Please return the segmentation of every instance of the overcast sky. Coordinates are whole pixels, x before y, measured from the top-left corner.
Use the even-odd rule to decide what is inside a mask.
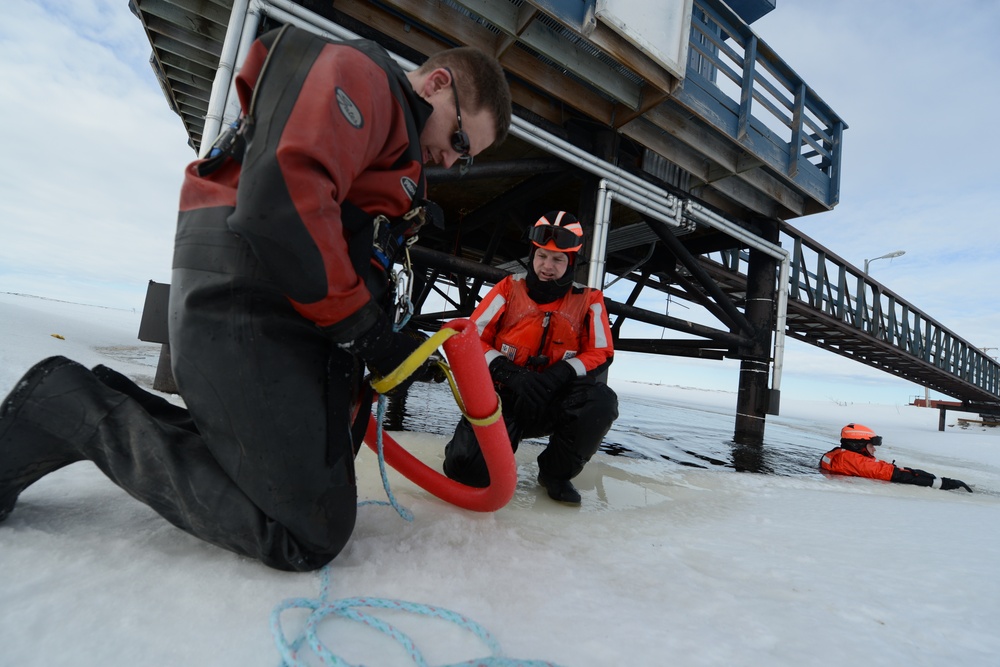
[[[184,165],[195,157],[178,116],[171,112],[149,65],[150,46],[139,20],[129,12],[127,0],[85,0],[73,3],[6,0],[4,21],[0,25],[0,226],[0,289],[113,307],[141,308],[148,279],[168,282],[179,189]]]
[[[1000,198],[994,113],[1000,106],[996,82],[1000,77],[1000,3],[982,0],[837,0],[779,0],[776,10],[756,23],[754,29],[846,122],[841,202],[834,211],[792,221],[796,227],[857,265],[890,251],[906,250],[904,257],[871,263],[871,274],[972,344],[987,348],[1000,348],[1000,315],[997,311],[994,273],[1000,240],[997,209]],[[139,21],[128,11],[127,0],[91,0],[77,3],[7,0],[0,30],[0,268],[0,290],[123,308],[141,308],[147,280],[168,281],[181,170],[194,156],[179,118],[170,111],[148,64],[150,47]],[[783,391],[806,392],[817,398],[905,401],[923,389],[792,340],[786,356]],[[633,359],[621,354],[614,371],[667,383],[690,383],[736,391],[735,361],[701,367],[670,359]]]

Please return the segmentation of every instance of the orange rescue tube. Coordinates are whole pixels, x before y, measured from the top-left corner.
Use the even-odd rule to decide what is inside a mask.
[[[516,463],[502,416],[498,415],[496,419],[487,425],[472,425],[483,454],[490,475],[490,486],[483,488],[471,487],[450,479],[428,466],[405,450],[386,433],[382,434],[384,460],[408,479],[440,499],[465,509],[483,512],[494,512],[506,505],[513,496],[517,480]],[[460,332],[445,341],[443,346],[468,416],[475,420],[486,419],[498,412],[499,404],[485,360],[476,327],[469,319],[457,319],[443,325]],[[371,449],[377,452],[377,423],[373,418],[368,425],[365,441]]]

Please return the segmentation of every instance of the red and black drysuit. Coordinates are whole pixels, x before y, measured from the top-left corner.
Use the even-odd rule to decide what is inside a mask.
[[[940,489],[949,490],[961,487],[971,491],[965,484],[957,480],[939,477],[922,470],[901,467],[878,459],[864,450],[859,452],[838,447],[822,455],[820,462],[820,469],[827,473],[862,477],[891,482],[909,484]]]
[[[332,560],[346,544],[355,524],[356,496],[351,412],[360,390],[364,366],[349,344],[385,318],[385,263],[373,247],[385,248],[385,228],[400,234],[409,223],[400,218],[422,201],[424,186],[419,135],[432,111],[385,51],[371,41],[332,44],[301,30],[288,27],[277,42],[273,32],[254,42],[237,79],[237,90],[245,112],[253,95],[252,124],[243,124],[235,149],[188,166],[182,190],[169,303],[169,334],[173,373],[188,411],[172,405],[104,366],[90,371],[69,360],[55,357],[34,367],[11,402],[1,436],[9,452],[35,451],[33,460],[0,462],[0,520],[11,508],[19,491],[45,473],[82,457],[93,461],[116,483],[191,535],[283,570],[312,570]]]
[[[502,403],[503,415],[512,447],[516,451],[521,439],[550,435],[548,445],[538,457],[539,473],[552,480],[568,480],[579,474],[595,452],[618,415],[616,394],[600,379],[613,360],[613,344],[603,295],[600,290],[572,285],[559,298],[540,304],[530,296],[525,273],[503,278],[482,300],[471,316],[479,331],[485,356]],[[463,417],[446,449],[444,470],[449,477],[472,486],[483,487],[489,485],[489,474],[471,425]],[[497,362],[506,360],[540,372],[564,372],[565,379],[544,406],[527,406],[512,386],[504,381]]]

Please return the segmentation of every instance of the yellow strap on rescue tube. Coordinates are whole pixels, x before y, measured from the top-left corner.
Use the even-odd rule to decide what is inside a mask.
[[[397,367],[385,376],[372,380],[372,387],[380,394],[384,394],[397,386],[404,381],[411,375],[448,339],[460,332],[450,328],[443,328],[426,340]]]

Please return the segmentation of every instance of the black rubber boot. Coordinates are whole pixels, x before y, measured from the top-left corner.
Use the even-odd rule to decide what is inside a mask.
[[[443,469],[446,476],[465,485],[482,488],[489,486],[490,482],[490,476],[482,453],[472,427],[464,417],[457,426],[453,437],[446,445]]]
[[[540,472],[538,476],[538,481],[541,486],[545,487],[550,498],[557,501],[569,504],[576,505],[581,504],[582,498],[570,480],[560,480],[548,478],[545,474]]]
[[[77,364],[63,357],[51,357],[38,363],[25,374],[0,406],[0,522],[10,514],[21,492],[42,477],[69,464],[82,460],[83,456],[68,445],[63,438],[52,434],[33,419],[25,420],[20,417],[27,412],[39,412],[43,420],[56,418],[44,404],[38,405],[33,396],[36,388],[52,374],[62,368]]]

